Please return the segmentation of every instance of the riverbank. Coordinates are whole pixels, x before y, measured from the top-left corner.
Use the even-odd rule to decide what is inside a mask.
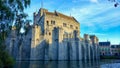
[[[79,61],[17,61],[14,67],[15,68],[19,68],[17,67],[22,68],[104,68],[103,64],[104,65],[109,64],[120,63],[120,60],[116,60],[102,59],[103,60],[95,61],[85,61],[87,62]]]
[[[120,56],[100,56],[100,59],[120,59]]]

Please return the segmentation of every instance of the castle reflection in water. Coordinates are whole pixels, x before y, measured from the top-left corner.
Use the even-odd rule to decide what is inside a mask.
[[[99,61],[17,61],[17,62],[14,68],[105,68],[103,66],[107,64],[116,63],[120,63],[120,60],[103,60]]]

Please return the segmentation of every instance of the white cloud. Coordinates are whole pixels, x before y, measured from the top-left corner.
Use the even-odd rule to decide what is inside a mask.
[[[118,22],[116,21],[118,21],[120,18],[119,17],[120,15],[118,10],[120,10],[119,8],[116,8],[112,5],[114,4],[108,3],[109,4],[105,3],[100,3],[98,4],[93,4],[87,5],[80,7],[82,6],[78,7],[73,7],[70,9],[68,10],[70,11],[65,11],[61,12],[64,13],[68,15],[71,13],[71,15],[75,17],[82,25],[85,25],[92,28],[95,27],[97,28],[96,25],[100,27],[100,28],[104,30],[105,29],[106,30],[112,27],[115,27],[120,25],[120,22]],[[117,22],[116,24],[115,22],[116,22]]]
[[[82,2],[88,2],[90,0],[72,0],[73,3]]]
[[[94,3],[98,3],[98,0],[90,0],[90,2]]]
[[[91,32],[91,33],[88,34],[90,35],[94,35],[101,36],[105,36],[107,34],[103,33],[95,33]]]

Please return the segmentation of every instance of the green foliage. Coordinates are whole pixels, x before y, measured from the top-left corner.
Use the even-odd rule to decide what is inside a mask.
[[[6,49],[5,45],[6,47],[5,42],[5,40],[7,36],[7,35],[9,32],[10,31],[6,30],[6,26],[7,24],[7,28],[11,29],[11,25],[10,27],[9,24],[13,24],[13,22],[15,22],[15,26],[17,27],[18,34],[20,30],[20,29],[25,22],[27,22],[26,17],[28,16],[25,12],[24,14],[24,9],[28,7],[30,4],[30,0],[0,0],[0,27],[1,25],[0,30],[0,67],[3,66],[4,66],[8,67],[13,65],[14,63],[14,61],[12,57],[7,53],[5,47]]]
[[[4,25],[5,25],[7,24],[12,25],[14,21],[16,28],[17,26],[18,34],[22,26],[26,21],[25,21],[27,16],[28,16],[25,12],[24,14],[24,9],[28,7],[29,5],[30,7],[30,0],[0,0],[0,27],[1,25],[4,21]],[[3,30],[7,27],[3,28],[0,28],[0,30]]]
[[[3,63],[2,62],[0,58],[0,68],[2,68]]]
[[[7,31],[4,31],[0,33],[0,44],[2,44],[7,36],[8,31],[7,33]]]
[[[6,52],[3,52],[4,55],[2,57],[2,61],[5,67],[6,66],[13,66],[15,62],[11,56],[8,56],[10,55]]]
[[[31,27],[30,24],[31,20],[27,20],[27,21],[24,27],[25,31],[25,35],[27,35],[28,32]]]
[[[25,21],[25,19],[28,15],[26,13],[22,13],[18,15],[17,16],[16,20],[17,20],[15,24],[18,36],[20,32],[20,29],[26,27],[27,24],[31,22],[31,20],[27,20],[27,18]]]
[[[108,1],[114,2],[114,7],[118,7],[118,6],[120,3],[120,1],[118,0],[108,0]]]
[[[10,19],[14,20],[16,15],[18,14],[18,11],[20,13],[24,11],[24,8],[27,8],[30,4],[30,0],[0,0],[0,10],[1,12],[0,19],[4,19],[8,18],[6,19],[10,18],[9,21]],[[4,18],[4,16],[5,16],[5,17]],[[11,19],[11,17],[12,17],[12,18]]]
[[[120,57],[118,56],[100,56],[101,59],[120,59]]]
[[[5,48],[6,48],[4,41],[7,35],[6,36],[7,32],[1,32],[0,35],[0,67],[6,66],[4,67],[8,66],[6,67],[13,66],[15,62],[13,59],[8,53]]]

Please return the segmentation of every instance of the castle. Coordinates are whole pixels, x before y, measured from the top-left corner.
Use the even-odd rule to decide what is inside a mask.
[[[29,30],[27,34],[26,35],[22,34],[23,35],[17,36],[16,33],[15,28],[13,28],[12,32],[10,33],[15,36],[11,36],[11,34],[8,39],[7,40],[6,44],[10,44],[7,47],[9,52],[13,55],[16,60],[95,60],[99,59],[99,55],[98,38],[94,35],[92,35],[84,34],[84,38],[81,38],[80,35],[80,24],[74,17],[65,15],[56,11],[52,12],[50,12],[46,9],[42,8],[41,7],[38,13],[37,12],[33,13],[33,18],[34,24],[31,26],[29,26]]]

